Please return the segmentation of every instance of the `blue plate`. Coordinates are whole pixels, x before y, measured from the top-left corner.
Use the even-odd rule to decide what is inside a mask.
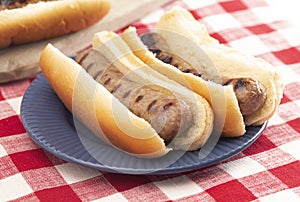
[[[171,152],[163,157],[155,159],[144,159],[131,156],[120,151],[103,142],[92,134],[85,126],[77,127],[80,123],[76,121],[57,96],[48,83],[42,73],[31,85],[26,92],[23,98],[21,108],[21,117],[25,128],[34,141],[47,151],[64,160],[103,171],[116,173],[137,174],[166,174],[184,172],[209,166],[215,164],[235,155],[243,150],[253,143],[261,134],[267,124],[267,122],[260,126],[247,127],[245,136],[237,138],[218,138],[212,150],[202,150],[183,153],[179,151]]]

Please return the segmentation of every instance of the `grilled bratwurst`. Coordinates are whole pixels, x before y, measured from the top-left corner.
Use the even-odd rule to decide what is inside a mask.
[[[222,84],[225,85],[232,85],[237,98],[240,109],[243,116],[249,115],[254,113],[261,107],[262,107],[266,99],[266,90],[265,86],[256,80],[252,78],[235,78],[227,81]],[[147,46],[150,51],[154,53],[155,57],[164,62],[172,65],[180,70],[185,73],[191,73],[197,76],[201,77],[201,72],[197,69],[184,60],[178,56],[171,53],[171,51],[168,46],[163,37],[162,37],[157,33],[149,33],[141,35],[141,39],[143,43]]]
[[[96,50],[89,49],[77,55],[76,60],[93,78],[107,89],[125,105],[131,111],[136,115],[147,120],[163,139],[168,143],[177,135],[179,131],[185,131],[190,125],[192,117],[189,107],[184,101],[179,99],[172,93],[161,92],[156,85],[152,84],[143,85],[126,77],[118,68],[113,65],[105,64],[105,58]]]

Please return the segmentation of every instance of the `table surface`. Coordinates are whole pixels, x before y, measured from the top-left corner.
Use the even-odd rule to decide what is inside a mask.
[[[285,83],[283,98],[275,115],[271,118],[267,127],[257,141],[245,150],[229,159],[209,167],[188,172],[168,175],[136,175],[116,174],[95,170],[64,161],[43,149],[34,142],[24,128],[20,118],[20,105],[25,92],[35,78],[31,78],[0,85],[0,201],[149,201],[275,201],[300,201],[300,89],[300,30],[295,25],[284,20],[264,0],[246,0],[242,1],[228,0],[217,1],[207,0],[198,1],[188,0],[175,0],[130,25],[147,28],[153,27],[161,14],[175,5],[179,5],[191,11],[195,18],[206,25],[210,34],[224,43],[258,57],[262,58],[279,67]]]

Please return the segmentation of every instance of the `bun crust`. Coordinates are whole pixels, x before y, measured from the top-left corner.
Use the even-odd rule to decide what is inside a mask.
[[[13,9],[0,11],[0,48],[4,48],[13,45],[22,44],[41,40],[56,37],[83,29],[96,23],[107,14],[110,8],[110,0],[65,0],[63,1],[57,1],[41,2],[33,4],[30,4],[22,8]]]

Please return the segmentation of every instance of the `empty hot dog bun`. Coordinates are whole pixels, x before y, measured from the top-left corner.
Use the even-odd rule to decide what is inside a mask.
[[[275,112],[282,97],[283,89],[283,82],[276,67],[261,59],[251,56],[220,43],[209,35],[204,25],[196,21],[190,13],[181,7],[176,7],[171,10],[163,14],[152,33],[139,37],[134,27],[131,27],[124,31],[122,36],[135,54],[142,60],[157,71],[191,89],[208,100],[214,110],[216,120],[224,123],[222,131],[223,136],[233,137],[245,134],[245,126],[254,125],[259,125],[270,119]]]
[[[153,70],[133,54],[125,42],[117,34],[110,32],[102,32],[95,35],[93,48],[79,54],[75,61],[66,56],[50,44],[43,50],[40,60],[41,69],[53,89],[64,104],[76,117],[96,135],[106,142],[127,153],[136,156],[148,158],[160,157],[166,154],[171,150],[197,150],[206,142],[212,131],[214,116],[210,105],[204,98]]]
[[[21,44],[52,38],[81,30],[94,24],[104,17],[108,12],[110,8],[110,0],[54,0],[50,1],[27,1],[28,3],[24,7],[14,8],[8,5],[7,1],[2,2],[1,8],[6,8],[0,11],[0,48],[4,48],[13,45]]]

